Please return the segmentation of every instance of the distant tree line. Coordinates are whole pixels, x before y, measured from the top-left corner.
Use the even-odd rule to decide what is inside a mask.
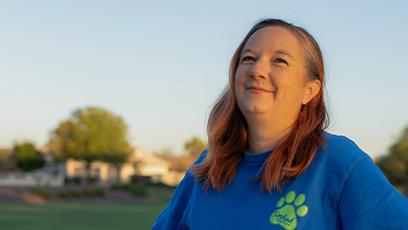
[[[91,164],[96,161],[108,163],[116,168],[117,182],[120,183],[120,171],[123,163],[128,162],[131,152],[131,147],[128,136],[128,128],[123,118],[105,109],[98,107],[88,107],[75,110],[69,117],[61,121],[52,131],[47,145],[49,152],[57,162],[65,162],[69,159],[76,159],[85,163],[85,179],[89,181],[90,175]],[[20,169],[21,171],[28,172],[41,168],[46,164],[45,155],[39,152],[33,143],[29,141],[15,142],[11,154],[0,153],[0,170],[13,170]],[[181,171],[185,171],[206,146],[205,142],[200,138],[195,136],[185,142],[184,147],[185,151],[184,158],[174,158],[174,153],[171,149],[163,150],[160,155],[171,162],[173,170]]]
[[[377,164],[384,173],[390,182],[406,195],[408,196],[408,127],[406,127],[401,134],[393,144],[388,148],[388,153],[379,157],[376,161]]]
[[[76,159],[85,162],[87,175],[89,178],[89,173],[92,162],[98,161],[107,162],[116,168],[118,177],[117,180],[120,180],[119,175],[121,165],[129,160],[131,149],[128,137],[128,128],[123,118],[111,112],[99,107],[86,107],[88,108],[78,109],[73,112],[70,117],[60,122],[52,132],[48,143],[51,153],[58,161],[63,162],[69,159]],[[386,176],[390,182],[404,193],[408,195],[408,127],[406,127],[398,138],[389,148],[387,154],[380,156],[376,161],[376,163]],[[44,166],[46,162],[43,154],[38,151],[33,143],[28,141],[14,143],[11,155],[4,154],[0,154],[0,169],[13,169],[18,168],[22,171],[29,172]],[[184,146],[185,154],[175,157],[174,151],[168,148],[156,154],[170,161],[174,170],[181,171],[186,171],[191,164],[208,145],[199,137],[195,136],[185,142]]]

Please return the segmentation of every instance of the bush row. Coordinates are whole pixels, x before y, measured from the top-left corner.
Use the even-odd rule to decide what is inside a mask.
[[[62,198],[71,198],[90,197],[103,197],[105,196],[105,192],[103,189],[96,188],[94,189],[73,190],[68,190],[62,191],[57,193],[58,196]]]
[[[147,192],[146,187],[140,184],[113,184],[111,187],[112,190],[120,190],[127,191],[131,193],[136,196],[146,196],[147,194]]]
[[[61,198],[70,198],[93,197],[104,197],[106,194],[104,190],[100,188],[94,188],[90,189],[86,189],[78,190],[70,189],[58,192],[57,191],[57,196]],[[129,192],[134,195],[143,197],[147,195],[147,191],[146,187],[140,184],[113,184],[111,187],[112,190],[120,190],[124,191]],[[51,193],[47,189],[37,188],[36,188],[31,190],[32,193],[37,195],[45,199],[47,199],[51,197]]]

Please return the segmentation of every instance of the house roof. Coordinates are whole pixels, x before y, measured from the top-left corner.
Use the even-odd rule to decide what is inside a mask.
[[[131,158],[130,156],[130,161],[139,161],[143,163],[143,164],[156,165],[163,165],[170,166],[171,163],[148,152],[140,148],[133,148],[132,151]]]
[[[11,153],[13,149],[10,147],[0,147],[0,153]]]

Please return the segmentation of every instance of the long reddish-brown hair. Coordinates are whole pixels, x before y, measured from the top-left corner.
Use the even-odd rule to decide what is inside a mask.
[[[207,125],[208,145],[208,153],[202,162],[192,166],[191,171],[198,181],[203,181],[204,188],[207,192],[210,186],[220,192],[235,176],[237,167],[242,159],[244,150],[247,143],[248,129],[245,118],[237,105],[234,87],[235,75],[242,50],[252,34],[263,27],[276,26],[286,28],[294,34],[303,48],[306,62],[305,67],[309,80],[320,80],[322,87],[318,94],[307,104],[303,105],[290,133],[280,140],[273,152],[264,163],[262,176],[254,177],[255,181],[261,179],[261,190],[267,189],[270,194],[274,189],[281,193],[281,187],[288,179],[296,177],[306,170],[314,158],[319,145],[324,142],[323,132],[329,125],[329,117],[325,105],[323,88],[325,87],[324,80],[324,66],[322,54],[316,40],[304,29],[279,19],[263,19],[254,25],[240,44],[233,56],[230,64],[229,77],[229,82],[211,110]]]

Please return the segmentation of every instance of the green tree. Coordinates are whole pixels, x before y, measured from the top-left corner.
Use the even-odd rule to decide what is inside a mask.
[[[127,125],[121,117],[101,108],[95,107],[87,107],[89,108],[79,109],[73,112],[71,117],[61,122],[58,126],[52,133],[49,142],[49,146],[56,158],[63,161],[71,158],[84,161],[86,165],[86,177],[89,179],[91,163],[95,161],[104,161],[113,165],[116,168],[119,175],[122,163],[126,162],[130,153],[130,145],[128,140]]]
[[[378,159],[376,162],[381,169],[393,185],[397,187],[402,187],[403,193],[408,194],[408,126],[403,131],[401,135],[397,138],[396,142],[391,145],[387,154],[380,157]]]
[[[199,137],[195,136],[190,139],[191,140],[186,141],[184,147],[185,151],[187,154],[188,155],[195,158],[199,156],[199,155],[206,147],[206,143]]]
[[[34,144],[30,142],[25,142],[19,143],[15,142],[13,147],[12,158],[15,162],[18,168],[25,172],[29,172],[43,167],[45,164],[45,160],[42,154],[36,150],[36,148]]]

